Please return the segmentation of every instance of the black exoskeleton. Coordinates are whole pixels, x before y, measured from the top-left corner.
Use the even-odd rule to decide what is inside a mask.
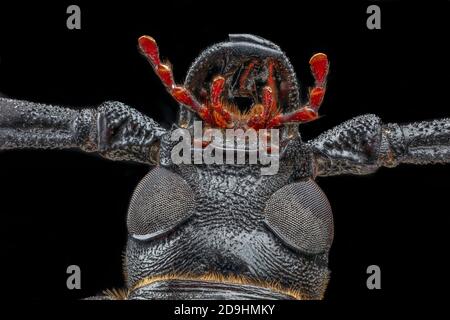
[[[183,87],[175,86],[170,66],[160,63],[158,49],[152,37],[140,38],[141,48],[167,89],[180,104],[179,122],[168,131],[150,118],[119,102],[105,102],[95,109],[76,110],[24,101],[0,98],[0,150],[28,148],[51,149],[80,149],[86,152],[94,152],[112,160],[144,163],[153,167],[136,188],[129,207],[127,225],[129,233],[125,259],[126,289],[108,292],[94,299],[232,299],[249,298],[300,299],[319,299],[323,297],[329,279],[328,254],[333,238],[333,217],[327,198],[314,181],[315,177],[348,174],[371,174],[381,167],[394,167],[401,163],[425,164],[450,162],[450,119],[401,124],[384,123],[374,114],[358,116],[307,142],[301,141],[297,123],[313,120],[322,101],[328,69],[328,62],[322,53],[312,58],[311,65],[316,84],[309,94],[310,102],[301,106],[298,86],[292,66],[280,48],[269,41],[250,35],[233,35],[228,42],[218,44],[204,51],[191,67]],[[180,128],[192,129],[195,120],[202,120],[206,130],[233,128],[251,129],[280,128],[279,169],[275,175],[261,175],[262,164],[204,164],[174,163],[171,152],[177,141],[171,141],[171,131]],[[245,97],[252,100],[252,109],[243,110],[236,97]]]

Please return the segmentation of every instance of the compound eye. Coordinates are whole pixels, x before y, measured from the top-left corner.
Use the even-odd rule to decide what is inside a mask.
[[[134,238],[138,240],[148,240],[166,233],[186,220],[192,215],[195,203],[193,192],[185,180],[179,175],[161,167],[156,167],[147,174],[140,182],[135,190],[130,203],[127,219],[127,226],[129,234]]]
[[[330,249],[333,239],[333,217],[330,204],[324,193],[312,179],[307,180],[287,185],[276,191],[266,203],[265,211],[265,223],[285,244],[294,249],[307,254],[317,254],[326,252]]]

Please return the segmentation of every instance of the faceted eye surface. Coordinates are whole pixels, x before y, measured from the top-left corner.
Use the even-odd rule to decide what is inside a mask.
[[[307,180],[290,184],[276,191],[266,203],[265,212],[265,223],[274,233],[290,247],[299,251],[309,254],[316,254],[328,251],[331,246],[333,238],[333,219],[331,207],[328,200],[323,192],[313,180]]]
[[[169,231],[190,217],[193,212],[195,201],[192,190],[185,180],[177,174],[160,167],[156,167],[147,174],[140,182],[135,190],[130,203],[127,219],[127,225],[128,231],[135,239],[142,240],[147,240],[165,233]]]

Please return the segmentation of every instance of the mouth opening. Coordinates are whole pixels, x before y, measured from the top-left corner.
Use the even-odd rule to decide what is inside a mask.
[[[236,107],[237,105],[237,107],[241,113],[245,114],[245,113],[249,112],[254,103],[254,101],[251,97],[241,96],[237,96],[239,97],[234,97],[233,102]]]

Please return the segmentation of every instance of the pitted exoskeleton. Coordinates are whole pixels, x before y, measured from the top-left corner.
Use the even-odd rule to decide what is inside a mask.
[[[229,40],[206,49],[194,62],[183,85],[176,84],[169,64],[161,61],[156,43],[152,38],[145,36],[139,39],[140,48],[168,91],[180,104],[179,120],[170,131],[163,128],[150,118],[119,102],[105,102],[96,109],[77,110],[3,98],[0,99],[0,149],[41,148],[77,148],[87,152],[95,152],[109,159],[139,162],[155,166],[142,180],[132,196],[127,218],[128,240],[125,257],[126,289],[108,291],[97,299],[276,298],[318,299],[323,296],[329,278],[328,255],[333,239],[333,218],[328,200],[315,182],[315,177],[345,174],[369,174],[381,167],[394,167],[401,163],[450,163],[450,119],[403,124],[385,124],[375,115],[359,116],[346,122],[310,141],[302,142],[297,124],[315,119],[324,96],[329,65],[325,54],[315,54],[310,62],[315,82],[304,105],[300,100],[299,88],[293,68],[285,54],[272,42],[250,35],[232,35]],[[174,143],[170,138],[171,131],[179,127],[191,129],[195,120],[203,120],[205,130],[235,128],[251,129],[280,128],[280,169],[276,175],[261,175],[259,164],[174,164],[170,156]]]

